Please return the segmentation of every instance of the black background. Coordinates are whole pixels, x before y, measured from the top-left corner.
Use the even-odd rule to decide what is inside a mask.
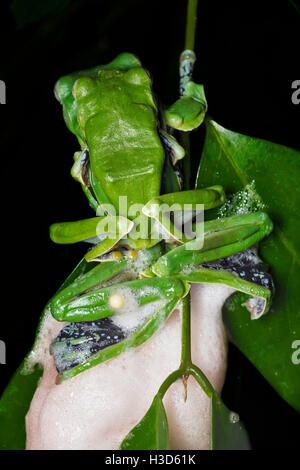
[[[55,11],[34,14],[36,4],[50,5],[48,1],[43,2],[15,0],[15,14],[1,1],[1,45],[0,78],[6,82],[7,104],[0,107],[1,186],[2,190],[1,238],[1,259],[2,263],[0,337],[7,346],[7,365],[0,365],[0,394],[16,368],[31,346],[38,319],[45,304],[72,270],[85,252],[85,246],[62,246],[53,244],[48,237],[48,226],[54,222],[80,219],[93,215],[79,185],[70,176],[74,150],[78,150],[76,139],[65,127],[60,106],[53,96],[53,86],[58,77],[72,71],[111,61],[120,52],[126,51],[136,53],[153,76],[154,91],[169,105],[178,97],[178,58],[184,44],[186,0],[110,0],[73,0]],[[299,63],[299,42],[300,14],[290,1],[215,2],[199,0],[196,46],[197,60],[194,79],[204,84],[209,107],[209,114],[218,122],[231,130],[277,142],[300,150],[299,131],[300,106],[293,105],[291,99],[293,81],[300,78]],[[254,449],[296,449],[299,439],[299,415],[277,395],[253,367],[234,347],[230,347],[228,373],[223,396],[227,405],[239,413],[247,426]],[[197,163],[200,157],[203,134],[193,138],[193,157]]]

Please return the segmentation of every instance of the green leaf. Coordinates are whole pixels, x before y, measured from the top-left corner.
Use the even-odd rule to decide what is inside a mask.
[[[212,406],[212,422],[211,445],[212,450],[249,450],[251,449],[248,435],[243,424],[239,419],[239,416],[235,413],[230,411],[224,404],[217,393],[213,392],[211,400]]]
[[[299,203],[300,199],[300,152],[277,144],[239,134],[225,129],[215,122],[208,119],[205,143],[196,182],[197,188],[218,184],[223,186],[227,194],[235,193],[252,184],[252,192],[251,211],[256,204],[261,210],[261,200],[265,205],[265,209],[274,223],[274,230],[271,235],[260,243],[260,256],[269,264],[275,285],[275,295],[270,313],[256,321],[250,321],[248,311],[242,306],[246,297],[242,294],[235,294],[226,304],[223,309],[224,319],[233,342],[248,358],[284,399],[300,412],[300,364],[293,364],[292,357],[294,351],[292,344],[300,338],[300,291],[299,287],[300,267],[299,253],[300,237]],[[243,195],[239,194],[243,203]]]
[[[43,374],[43,369],[40,364],[36,364],[31,373],[26,370],[26,358],[25,358],[11,379],[3,393],[0,400],[0,450],[21,450],[25,449],[26,443],[26,437],[25,418],[30,406],[31,401],[40,380]],[[96,263],[88,263],[83,259],[77,266],[60,288],[60,290],[66,287],[78,277],[93,267]],[[37,331],[36,338],[39,333],[40,326],[43,320],[46,308],[41,317]]]
[[[120,448],[122,450],[169,450],[170,446],[167,417],[162,400],[159,395],[156,395],[149,409],[146,414],[142,419],[129,433],[122,442]]]
[[[43,368],[37,364],[32,373],[24,375],[24,371],[25,361],[23,361],[13,376],[8,386],[1,397],[0,404],[0,450],[25,450],[26,440],[25,417],[29,409],[32,398],[43,372]]]

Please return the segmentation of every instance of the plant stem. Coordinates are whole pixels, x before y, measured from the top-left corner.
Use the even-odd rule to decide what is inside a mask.
[[[192,363],[191,352],[191,329],[190,306],[190,293],[188,293],[182,301],[182,340],[181,361],[179,369],[170,374],[165,380],[158,391],[158,395],[162,398],[168,389],[174,382],[180,378],[187,378],[190,374],[194,377],[206,394],[211,398],[214,389],[205,375],[196,365]]]
[[[191,188],[191,161],[190,140],[190,132],[186,131],[188,132],[182,132],[180,138],[181,145],[184,147],[185,151],[185,156],[183,160],[183,186],[184,190],[190,190]]]
[[[209,398],[211,398],[213,393],[214,393],[214,389],[213,387],[203,372],[194,364],[192,364],[188,371],[197,381],[203,390]]]
[[[194,50],[195,38],[196,27],[197,17],[197,12],[198,0],[188,0],[187,18],[186,25],[185,47],[185,49]]]
[[[187,15],[186,23],[185,46],[185,50],[194,50],[197,19],[197,14],[198,0],[188,0]],[[183,162],[184,188],[186,190],[190,189],[191,177],[191,166],[190,143],[190,139],[189,132],[183,132],[181,135],[181,142],[186,151],[186,155]]]
[[[190,322],[190,293],[188,293],[182,301],[182,340],[181,360],[180,369],[186,370],[192,365],[191,358],[191,342],[190,335],[191,331]]]
[[[194,377],[208,397],[211,398],[214,391],[213,387],[205,375],[197,366],[192,363],[191,352],[191,330],[190,307],[190,293],[182,300],[182,340],[181,361],[179,369],[171,373],[165,380],[160,387],[157,395],[162,399],[168,389],[174,382],[180,378],[185,379],[190,375]],[[188,5],[186,27],[185,50],[194,50],[195,38],[197,16],[197,12],[198,0],[188,0]],[[183,146],[184,146],[187,154],[184,160],[184,185],[185,189],[189,189],[190,185],[191,166],[190,157],[190,147],[189,132],[184,132],[181,137]]]
[[[185,375],[185,371],[184,371],[180,368],[170,374],[165,380],[160,387],[157,394],[162,399],[169,387],[178,379],[184,376]]]
[[[181,361],[179,369],[170,374],[163,383],[158,392],[158,394],[162,399],[170,385],[178,379],[188,377],[190,368],[194,367],[193,366],[191,360],[191,350],[190,331],[191,333],[190,324],[190,295],[189,293],[182,299],[182,337],[181,341],[182,345],[181,354]]]

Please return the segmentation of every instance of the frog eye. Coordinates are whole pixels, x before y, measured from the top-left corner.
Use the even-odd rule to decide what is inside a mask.
[[[95,80],[89,77],[81,77],[76,80],[73,85],[72,89],[72,93],[75,99],[78,100],[85,97],[91,93],[92,92],[93,92],[97,85],[96,86]]]
[[[144,69],[140,67],[136,67],[127,71],[124,76],[125,80],[129,83],[135,85],[141,85],[148,86],[151,82],[150,74]]]

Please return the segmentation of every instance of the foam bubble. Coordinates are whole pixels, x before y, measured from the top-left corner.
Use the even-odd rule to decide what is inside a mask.
[[[181,326],[178,308],[162,326],[156,334],[145,343],[111,360],[90,369],[72,379],[55,385],[56,370],[49,352],[42,358],[45,347],[57,335],[56,324],[60,328],[62,324],[52,319],[50,312],[45,318],[43,330],[47,337],[38,336],[41,342],[39,361],[49,365],[34,395],[26,421],[27,437],[27,449],[118,449],[121,442],[127,434],[142,418],[149,408],[155,394],[165,378],[180,365]],[[222,323],[221,309],[225,299],[232,291],[224,286],[199,284],[192,287],[191,325],[192,335],[192,359],[203,371],[219,394],[222,388],[226,366],[226,349],[225,332]],[[176,382],[166,394],[164,400],[169,423],[171,449],[210,449],[210,427],[211,417],[209,400],[191,376],[188,381],[188,393],[186,403],[183,398],[183,387],[181,381]],[[148,313],[151,304],[147,304],[146,309]]]
[[[44,312],[39,328],[37,336],[33,347],[26,359],[24,367],[22,370],[22,374],[25,375],[32,373],[33,369],[36,364],[41,364],[44,368],[47,366],[47,362],[51,357],[49,353],[49,346],[54,339],[58,334],[61,329],[69,323],[67,322],[59,322],[54,319],[51,314],[50,309],[46,308]]]
[[[126,287],[121,287],[114,292],[114,294],[120,294],[124,299],[124,306],[116,311],[119,312],[111,318],[114,324],[119,327],[125,332],[129,332],[136,329],[143,323],[156,311],[166,302],[164,301],[155,301],[145,305],[139,305],[139,301],[130,288]],[[150,287],[146,287],[143,289],[144,293],[155,294],[157,289]]]
[[[224,204],[219,208],[218,213],[218,218],[222,218],[237,215],[241,215],[259,211],[265,209],[265,205],[259,195],[256,191],[255,186],[255,180],[252,180],[250,184],[246,185],[244,189],[234,194],[226,200]]]

